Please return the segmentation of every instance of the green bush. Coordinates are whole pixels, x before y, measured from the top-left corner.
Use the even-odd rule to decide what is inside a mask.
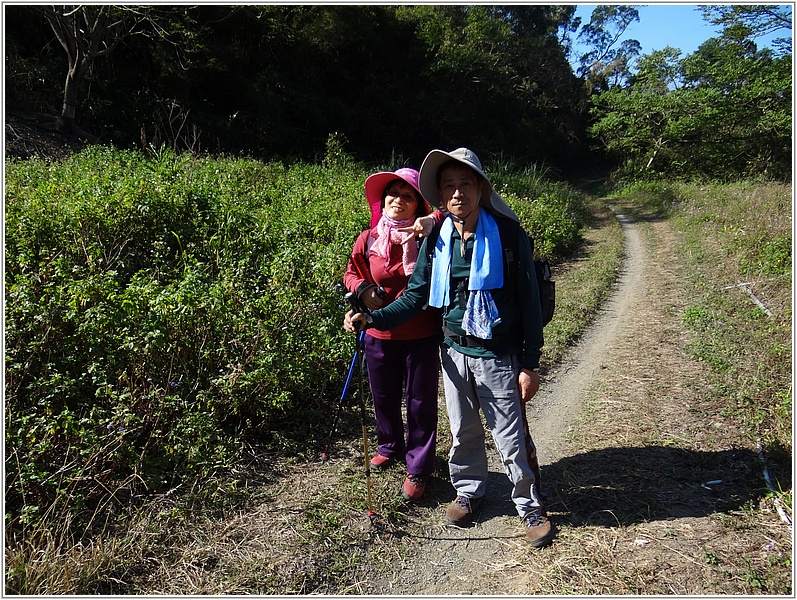
[[[340,327],[344,310],[339,286],[354,239],[370,220],[361,185],[369,172],[334,148],[322,165],[265,163],[241,159],[204,159],[161,151],[148,158],[138,153],[93,147],[61,163],[8,161],[6,171],[6,498],[8,521],[13,527],[69,511],[74,516],[112,498],[116,502],[210,477],[232,466],[244,440],[255,437],[293,454],[313,453],[327,430],[328,417],[338,398],[354,342]],[[547,186],[534,201],[510,194],[509,200],[536,234],[543,255],[572,246],[579,232],[578,197]]]
[[[507,203],[518,215],[523,226],[535,240],[535,256],[551,259],[562,258],[575,248],[581,237],[582,230],[589,217],[585,205],[583,196],[574,190],[562,184],[547,183],[529,187],[517,186],[514,191],[508,187],[501,192]]]
[[[340,326],[342,311],[338,288],[352,240],[369,219],[361,195],[362,172],[228,159],[216,160],[179,157],[167,152],[149,160],[139,154],[94,148],[57,165],[38,161],[8,162],[6,176],[6,364],[7,504],[12,514],[26,506],[48,507],[58,498],[77,507],[134,474],[141,488],[152,490],[229,465],[239,442],[235,431],[257,432],[287,413],[320,406],[340,380],[352,345]]]
[[[590,217],[584,195],[566,184],[552,181],[554,170],[544,165],[533,164],[525,166],[519,165],[499,154],[490,158],[487,165],[487,170],[495,189],[520,218],[521,224],[535,240],[535,256],[554,260],[563,257],[573,250],[581,239],[582,229]]]

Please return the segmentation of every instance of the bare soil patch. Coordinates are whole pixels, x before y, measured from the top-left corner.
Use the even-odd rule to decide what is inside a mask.
[[[54,125],[55,117],[46,115],[13,113],[5,112],[4,117],[5,147],[5,157],[24,159],[35,157],[50,160],[58,160],[63,159],[83,149],[85,144],[75,137],[65,135],[57,131]]]

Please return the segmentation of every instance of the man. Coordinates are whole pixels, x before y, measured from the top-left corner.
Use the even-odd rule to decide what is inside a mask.
[[[529,543],[538,548],[550,542],[555,531],[544,513],[538,483],[529,465],[524,438],[522,405],[535,395],[539,387],[539,360],[543,343],[541,314],[536,278],[528,239],[518,224],[518,217],[493,190],[477,156],[466,147],[449,152],[434,150],[428,154],[420,170],[419,185],[424,198],[444,211],[445,218],[421,247],[416,267],[404,293],[389,305],[368,315],[348,315],[347,330],[364,325],[383,330],[397,326],[428,304],[442,310],[445,337],[441,353],[445,395],[453,442],[449,457],[450,476],[458,496],[445,511],[449,523],[460,526],[469,524],[482,504],[486,489],[488,470],[484,431],[478,411],[483,413],[513,488],[512,497]]]

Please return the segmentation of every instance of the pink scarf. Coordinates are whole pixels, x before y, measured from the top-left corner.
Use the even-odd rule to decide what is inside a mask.
[[[400,232],[395,229],[410,226],[415,222],[415,218],[400,220],[394,220],[387,216],[383,213],[376,227],[376,237],[370,252],[385,259],[385,271],[389,268],[390,244],[399,244],[402,249],[402,263],[405,275],[409,276],[413,271],[417,260],[418,252],[417,243],[411,242],[401,245],[405,238],[414,234]]]

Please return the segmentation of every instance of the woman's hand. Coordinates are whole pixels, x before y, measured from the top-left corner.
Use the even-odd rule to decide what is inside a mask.
[[[406,243],[416,236],[421,237],[428,236],[431,232],[434,226],[435,221],[434,216],[430,214],[416,219],[413,225],[401,228],[397,228],[397,231],[412,233],[401,243]]]
[[[379,295],[377,286],[371,286],[362,292],[360,299],[371,312],[383,306],[385,300]]]

